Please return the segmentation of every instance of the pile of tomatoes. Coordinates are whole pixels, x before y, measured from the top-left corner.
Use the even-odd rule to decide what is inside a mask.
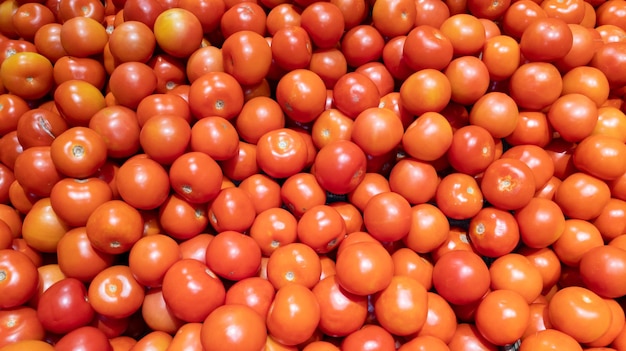
[[[319,351],[399,350],[458,351],[510,350],[625,351],[626,347],[626,48],[626,0],[606,0],[108,0],[2,0],[0,8],[0,351],[90,350]]]

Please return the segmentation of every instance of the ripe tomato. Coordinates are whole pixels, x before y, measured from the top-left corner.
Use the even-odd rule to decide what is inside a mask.
[[[276,178],[286,178],[300,172],[306,165],[308,154],[304,139],[296,131],[286,128],[282,128],[270,131],[261,136],[257,142],[257,163],[262,170],[270,176]]]
[[[409,335],[417,332],[423,327],[426,322],[428,310],[427,305],[428,295],[425,287],[411,277],[403,276],[394,276],[391,280],[390,284],[384,289],[376,294],[374,298],[374,309],[377,321],[387,330],[395,335]]]
[[[492,351],[498,350],[498,347],[494,345],[485,339],[474,324],[464,323],[459,323],[456,327],[456,329],[448,345],[451,351],[465,351],[469,350]]]
[[[267,332],[264,320],[250,307],[243,305],[224,305],[213,310],[203,322],[200,334],[200,339],[204,350],[211,351],[223,350],[225,348],[232,350],[250,350],[263,349],[267,338]]]
[[[17,124],[17,135],[19,142],[23,148],[27,148],[35,146],[49,146],[55,138],[65,131],[68,127],[67,122],[58,113],[40,108],[36,108],[23,113]]]
[[[223,284],[219,279],[205,264],[194,259],[181,259],[173,264],[167,271],[164,277],[162,286],[163,296],[167,305],[175,316],[186,322],[202,322],[215,309],[223,304],[225,297],[225,289]]]
[[[298,284],[288,284],[278,289],[268,312],[266,323],[267,329],[272,338],[284,345],[290,346],[300,344],[308,340],[314,333],[320,321],[320,307],[318,302],[314,293],[306,287]]]
[[[89,121],[89,128],[97,132],[102,137],[106,144],[108,157],[117,158],[125,158],[134,154],[138,151],[140,146],[139,139],[140,129],[135,111],[123,106],[117,105],[103,108],[94,114]]]
[[[275,290],[273,286],[268,280],[258,277],[250,277],[236,282],[230,287],[226,293],[225,301],[225,305],[234,304],[245,305],[251,308],[265,320],[271,303],[273,301]]]
[[[218,116],[227,119],[232,119],[241,111],[244,101],[243,91],[237,80],[227,73],[221,72],[210,72],[202,75],[191,84],[189,95],[189,104],[192,114],[199,119],[211,116]]]
[[[367,298],[364,296],[355,295],[344,290],[338,283],[335,275],[331,275],[323,279],[313,287],[312,291],[316,297],[320,307],[320,321],[319,328],[324,334],[332,336],[345,336],[359,329],[365,321],[367,316]]]
[[[79,178],[86,178],[94,175],[99,168],[105,163],[107,155],[107,147],[103,138],[96,132],[90,128],[82,127],[74,127],[65,131],[56,138],[50,146],[50,150],[51,158],[58,171],[70,177]]]
[[[510,212],[500,209],[491,207],[487,207],[480,210],[471,220],[469,224],[468,233],[472,247],[480,254],[489,257],[499,257],[507,254],[513,251],[517,246],[520,240],[519,227],[514,217]]]
[[[466,105],[471,105],[483,99],[482,97],[489,87],[489,72],[487,67],[483,61],[473,56],[463,56],[454,59],[449,63],[444,72],[451,85],[451,99],[456,102]],[[513,121],[507,121],[510,125]]]
[[[314,165],[314,174],[321,187],[330,192],[336,194],[346,194],[355,189],[365,176],[367,160],[365,154],[355,143],[345,140],[339,140],[330,143],[320,149],[316,157]]]
[[[50,92],[53,85],[53,68],[51,63],[45,56],[32,52],[18,52],[4,60],[0,66],[0,79],[4,88],[9,92],[23,99],[30,100],[38,99],[43,97]]]
[[[0,300],[0,305],[3,309],[16,307],[28,301],[37,292],[38,276],[37,269],[33,262],[24,254],[11,249],[0,250],[0,274],[1,278],[0,284],[5,292]]]
[[[120,167],[115,178],[115,183],[122,199],[130,205],[136,208],[145,210],[157,208],[166,200],[170,190],[170,184],[167,173],[163,167],[155,161],[145,156],[136,156],[124,162]]]
[[[564,214],[572,218],[583,219],[588,220],[597,217],[608,202],[610,198],[610,191],[607,184],[597,178],[587,174],[578,172],[571,175],[565,178],[557,190],[555,196],[555,201],[561,208]]]
[[[451,84],[445,74],[435,69],[427,68],[418,71],[412,74],[404,80],[400,88],[400,94],[402,106],[409,112],[415,115],[421,115],[427,112],[441,112],[450,101],[452,92]]]
[[[157,287],[161,285],[166,271],[176,262],[181,259],[182,254],[177,242],[168,236],[161,234],[155,234],[142,237],[134,244],[129,253],[128,266],[131,270],[135,279],[142,285],[148,287]]]
[[[135,280],[129,267],[121,265],[116,265],[104,269],[95,276],[91,282],[88,289],[88,296],[90,304],[97,313],[113,318],[124,318],[130,316],[140,309],[145,295],[144,288]]]
[[[541,294],[543,286],[543,279],[541,273],[537,267],[531,263],[529,259],[520,254],[514,253],[510,253],[496,259],[489,268],[491,279],[491,288],[494,290],[506,289],[515,291],[524,297],[528,303],[532,302]]]
[[[112,191],[106,182],[98,178],[89,178],[82,180],[71,178],[65,178],[53,186],[50,196],[50,203],[55,213],[66,223],[74,227],[83,226],[87,223],[88,218],[97,207],[105,202],[112,200]]]
[[[337,210],[327,205],[319,205],[311,208],[305,212],[299,220],[297,226],[297,236],[299,241],[309,246],[319,253],[326,253],[332,251],[342,241],[346,234],[346,225],[344,220]]]
[[[439,30],[439,26],[425,25],[419,25],[409,31],[403,45],[402,56],[407,66],[416,71],[423,69],[443,69],[450,63],[453,57],[453,47],[450,38],[446,36]]]
[[[544,62],[531,62],[520,65],[511,76],[509,82],[509,91],[510,95],[515,101],[520,109],[540,110],[551,105],[559,98],[562,88],[562,79],[558,69],[551,64]]]
[[[207,216],[212,227],[218,232],[229,230],[244,232],[248,230],[252,224],[256,215],[254,205],[249,195],[243,189],[237,188],[226,188],[221,190],[215,198],[208,204]]]
[[[433,271],[433,285],[439,294],[452,304],[464,305],[475,302],[482,298],[489,288],[490,282],[489,270],[484,262],[477,254],[467,251],[452,251],[440,257],[435,263]]]
[[[187,57],[197,49],[199,48],[203,37],[203,31],[201,22],[195,14],[183,8],[172,8],[162,12],[156,17],[153,28],[154,36],[159,47],[169,54],[176,57]]]
[[[59,241],[57,245],[57,258],[60,269],[66,276],[76,278],[84,282],[89,282],[102,270],[112,265],[114,259],[113,255],[104,253],[95,249],[91,244],[87,236],[85,227],[80,227],[69,230]]]
[[[77,279],[73,278],[65,278],[52,285],[42,294],[37,307],[37,315],[43,326],[47,331],[58,334],[64,334],[78,328],[86,325],[91,322],[94,316],[94,311],[87,299],[87,289],[83,283]]]
[[[533,172],[525,163],[519,160],[506,158],[501,158],[491,163],[486,169],[482,177],[480,185],[481,189],[486,201],[498,208],[506,210],[514,210],[519,209],[527,205],[534,196],[536,187]]]
[[[267,263],[267,278],[277,290],[278,289],[291,283],[299,284],[311,289],[319,281],[322,267],[321,266],[320,258],[316,252],[310,247],[302,243],[294,242],[277,248],[272,252]]]
[[[523,334],[527,326],[530,316],[530,310],[528,302],[517,292],[510,290],[497,290],[488,293],[479,304],[475,314],[476,326],[480,333],[490,342],[495,345],[505,345],[515,343]]]
[[[485,30],[481,22],[475,17],[469,14],[455,14],[444,20],[439,29],[440,29],[444,36],[450,39],[456,55],[470,55],[475,53],[482,49],[486,38]]]
[[[169,170],[169,179],[171,186],[175,192],[188,202],[195,204],[199,204],[206,203],[214,199],[220,191],[221,184],[223,177],[221,169],[214,159],[202,152],[188,152],[175,159]],[[202,177],[198,176],[202,173]]]
[[[129,251],[132,247],[141,237],[143,233],[144,222],[139,211],[129,205],[125,202],[118,200],[112,200],[104,203],[96,208],[89,217],[86,224],[86,232],[90,241],[95,248],[105,253],[113,254],[117,254]]]
[[[449,147],[446,154],[448,161],[453,168],[458,171],[470,175],[475,175],[482,172],[494,161],[495,157],[496,147],[494,139],[487,129],[476,125],[468,125],[457,129],[454,133]]]
[[[106,334],[97,328],[90,326],[83,326],[72,331],[62,336],[55,344],[55,349],[59,351],[85,351],[89,350],[100,351],[108,351],[112,350],[112,346],[110,344]]]
[[[13,168],[15,178],[20,184],[24,190],[40,197],[46,197],[50,195],[52,188],[63,176],[56,168],[51,156],[51,146],[38,146],[26,149],[17,156]]]
[[[229,36],[224,42],[221,50],[224,67],[224,72],[231,74],[241,85],[253,85],[261,82],[269,72],[273,57],[272,53],[275,46],[279,46],[276,40],[272,40],[272,49],[263,36],[253,31],[246,30],[236,32]]]
[[[550,320],[554,328],[570,335],[579,342],[584,343],[591,342],[597,339],[605,333],[610,327],[612,313],[607,303],[597,295],[591,291],[585,288],[572,286],[561,289],[554,294],[548,305],[548,311]],[[585,328],[580,328],[581,325],[585,325]]]
[[[622,281],[613,279],[619,272],[622,268],[622,265],[618,263],[623,261],[626,257],[623,250],[617,248],[610,245],[592,248],[582,255],[580,262],[580,273],[583,280],[589,289],[602,296],[612,298],[617,297],[625,288]]]
[[[146,155],[163,165],[170,165],[187,150],[191,137],[191,127],[185,119],[175,115],[159,115],[151,118],[145,122],[141,128],[139,139],[142,148]]]
[[[279,104],[286,115],[295,121],[304,123],[311,122],[324,111],[326,102],[326,87],[321,77],[312,71],[305,69],[296,69],[286,74],[280,79],[276,88],[276,100]],[[298,92],[294,93],[293,89],[295,86]]]
[[[333,87],[333,106],[350,118],[355,119],[364,112],[379,105],[381,95],[375,83],[366,75],[356,72],[351,72],[345,74],[338,79]],[[377,115],[372,116],[374,109],[365,115],[368,116],[363,120],[370,120]],[[395,130],[391,128],[382,128],[384,133],[389,129],[395,133],[391,135],[396,136]],[[364,137],[361,131],[357,131],[356,137]],[[394,138],[390,135],[392,140],[390,144],[393,144]],[[368,123],[359,122],[366,126]],[[391,123],[386,119],[386,123]],[[389,114],[385,116],[393,116]]]
[[[257,214],[252,225],[249,230],[249,234],[256,242],[261,249],[263,255],[269,257],[274,250],[281,246],[295,242],[297,238],[297,230],[298,222],[294,215],[282,208],[277,207],[275,208],[269,208]]]
[[[450,228],[449,222],[442,211],[436,206],[426,203],[416,205],[411,208],[411,222],[408,234],[402,239],[405,245],[416,252],[424,254],[432,251],[442,245],[447,238]]]
[[[50,198],[42,198],[35,203],[24,219],[22,227],[22,237],[30,247],[40,252],[55,252],[58,242],[71,227],[61,219],[54,211],[51,205]]]
[[[406,236],[409,232],[411,225],[411,206],[407,200],[399,194],[392,192],[384,192],[372,197],[367,203],[363,211],[363,216],[364,224],[368,231],[373,237],[382,242],[391,242],[399,240]]]
[[[336,263],[336,267],[338,283],[347,291],[355,294],[365,296],[382,290],[390,284],[393,273],[393,261],[389,253],[380,244],[372,242],[356,242],[344,247],[337,257]]]
[[[116,102],[120,105],[133,109],[137,108],[142,100],[155,91],[157,84],[157,78],[155,73],[149,65],[140,62],[132,61],[119,64],[110,75],[108,86]]]
[[[254,239],[247,235],[234,231],[222,231],[213,238],[207,247],[206,260],[207,265],[214,273],[223,278],[230,280],[237,281],[254,276],[259,271],[261,264],[261,251]]]
[[[402,140],[402,146],[406,153],[419,160],[426,161],[433,161],[443,157],[450,147],[453,141],[453,130],[448,120],[441,114],[434,112],[426,112],[413,121],[405,130]]]
[[[443,178],[439,184],[435,196],[435,200],[438,207],[447,217],[460,220],[471,218],[477,214],[483,206],[483,195],[478,184],[474,178],[464,173],[451,173]]]
[[[43,340],[45,335],[45,330],[38,319],[36,310],[30,307],[22,306],[1,310],[0,312],[0,323],[3,327],[2,337],[0,340],[0,348],[26,340]]]
[[[581,351],[583,350],[580,344],[571,336],[556,329],[546,329],[538,332],[525,338],[520,345],[519,351],[546,351],[556,349],[561,349],[561,348],[574,351]]]
[[[540,18],[535,21],[530,22],[523,32],[519,44],[521,53],[528,61],[539,61],[548,62],[557,60],[562,58],[571,50],[573,43],[573,33],[565,20],[550,16],[547,18]]]

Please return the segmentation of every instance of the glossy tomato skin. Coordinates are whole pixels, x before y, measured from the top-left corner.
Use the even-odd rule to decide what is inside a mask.
[[[488,291],[491,281],[488,268],[482,259],[477,254],[467,251],[452,251],[441,256],[435,263],[433,271],[433,284],[438,293],[451,303],[460,305],[464,305],[478,301]]]
[[[104,333],[95,327],[89,326],[85,326],[74,330],[64,335],[55,345],[56,350],[61,351],[114,351],[108,339]]]
[[[77,328],[88,324],[93,318],[95,313],[87,299],[87,290],[84,284],[76,278],[65,278],[49,287],[40,298],[37,311],[39,319],[46,330],[58,334],[65,334]]]
[[[589,288],[596,293],[604,297],[613,298],[624,295],[626,288],[622,280],[613,278],[621,274],[620,272],[624,267],[623,263],[626,258],[626,251],[618,248],[608,245],[594,248],[586,252],[582,257],[580,261],[580,271],[582,279]]]
[[[36,292],[38,281],[38,274],[37,269],[29,257],[22,253],[11,249],[0,250],[0,271],[2,278],[0,281],[0,285],[3,289],[3,293],[0,299],[0,307],[4,309],[18,306],[28,301]]]
[[[265,325],[265,321],[250,307],[243,305],[224,305],[217,308],[204,320],[201,331],[200,337],[204,350],[211,351],[226,350],[241,351],[262,349],[265,344],[267,337],[267,331]]]
[[[34,308],[23,306],[0,310],[0,325],[3,325],[3,329],[2,338],[0,338],[0,348],[24,340],[43,340],[45,335],[45,330],[37,317],[37,312]]]
[[[335,194],[346,194],[355,189],[365,176],[367,160],[365,153],[354,143],[346,140],[339,140],[330,143],[322,148],[317,154],[314,165],[314,173],[317,180],[324,189]]]

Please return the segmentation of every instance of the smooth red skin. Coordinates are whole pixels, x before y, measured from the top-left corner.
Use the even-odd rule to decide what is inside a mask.
[[[114,351],[105,333],[95,327],[89,326],[85,326],[72,331],[63,336],[55,345],[56,351]]]
[[[37,314],[39,319],[46,330],[56,334],[64,334],[90,323],[94,317],[95,313],[93,309],[87,300],[87,290],[84,284],[76,278],[66,278],[49,287],[41,296],[37,309]]]

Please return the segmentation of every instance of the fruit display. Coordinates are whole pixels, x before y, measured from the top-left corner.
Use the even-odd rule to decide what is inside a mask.
[[[626,0],[0,0],[0,351],[626,351]]]

